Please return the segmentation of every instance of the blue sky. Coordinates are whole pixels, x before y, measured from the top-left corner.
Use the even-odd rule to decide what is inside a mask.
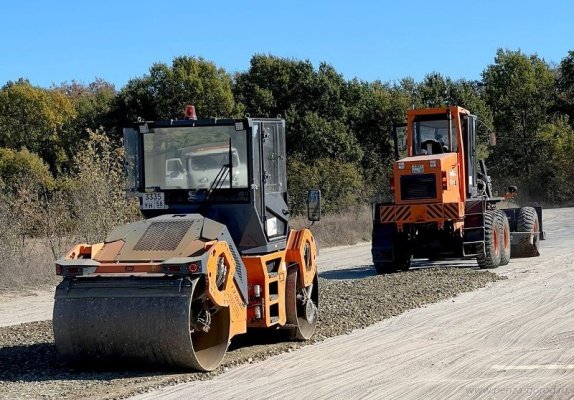
[[[129,79],[142,76],[155,61],[170,64],[174,57],[184,55],[203,57],[231,72],[248,70],[251,55],[260,53],[311,61],[316,67],[321,61],[329,63],[347,79],[394,81],[409,76],[419,81],[428,73],[435,71],[452,78],[479,79],[482,71],[493,62],[497,48],[520,50],[527,54],[535,53],[549,62],[558,64],[574,46],[574,2],[567,0],[524,0],[444,1],[400,0],[388,1],[338,0],[276,1],[252,0],[241,1],[221,0],[202,1],[110,0],[82,1],[0,0],[0,84],[23,77],[37,85],[46,87],[72,80],[88,83],[99,77],[121,88]]]

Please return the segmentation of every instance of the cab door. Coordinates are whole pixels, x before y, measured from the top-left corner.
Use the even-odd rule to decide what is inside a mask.
[[[289,212],[287,202],[286,154],[285,153],[285,124],[283,120],[276,121],[264,121],[262,124],[262,151],[264,202],[265,209],[264,218],[264,224],[267,236],[269,240],[284,238],[287,234]]]

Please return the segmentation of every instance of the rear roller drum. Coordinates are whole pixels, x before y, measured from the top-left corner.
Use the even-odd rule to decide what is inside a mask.
[[[286,286],[286,304],[287,324],[295,327],[290,328],[289,335],[291,339],[304,340],[308,340],[313,334],[317,325],[318,313],[318,279],[316,273],[311,286],[303,287],[299,278],[298,266],[291,266],[288,271]]]

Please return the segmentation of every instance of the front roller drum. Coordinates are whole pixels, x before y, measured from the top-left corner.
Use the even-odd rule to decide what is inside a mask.
[[[203,277],[194,279],[117,278],[109,279],[104,278],[65,280],[57,287],[54,306],[53,325],[56,348],[63,357],[75,363],[85,364],[118,362],[132,364],[136,366],[149,365],[208,371],[215,369],[221,362],[226,352],[230,337],[230,313],[227,307],[214,308],[205,295],[205,281]]]

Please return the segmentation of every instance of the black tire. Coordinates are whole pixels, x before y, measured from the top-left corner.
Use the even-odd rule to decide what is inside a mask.
[[[389,274],[395,272],[396,270],[391,262],[375,262],[374,265],[376,272],[378,275]]]
[[[402,247],[399,249],[397,249],[397,257],[395,261],[396,268],[397,270],[405,272],[409,270],[411,266],[413,257],[412,253],[407,249]]]
[[[530,232],[532,235],[528,237],[524,237],[520,238],[517,247],[516,255],[519,257],[532,257],[539,256],[539,233],[539,225],[538,216],[535,209],[531,207],[524,207],[519,210],[517,221],[517,232]],[[532,243],[530,242],[532,237]]]
[[[291,340],[300,340],[302,341],[310,339],[315,331],[318,319],[318,310],[319,290],[317,273],[314,277],[310,296],[306,296],[303,292],[311,287],[303,288],[298,277],[299,271],[297,265],[289,267],[288,272],[286,286],[286,304],[287,324],[293,327],[288,329],[288,335]],[[309,306],[306,302],[310,302]]]
[[[477,260],[478,264],[481,269],[491,269],[496,268],[500,265],[501,257],[500,234],[501,236],[500,225],[497,221],[498,221],[497,215],[495,211],[486,211],[484,215],[484,228],[485,232],[484,253],[477,256]]]
[[[378,274],[386,274],[393,273],[399,271],[405,272],[409,270],[411,266],[413,257],[410,253],[405,250],[401,249],[395,249],[395,253],[393,261],[385,262],[378,262],[374,263],[375,269]]]
[[[501,234],[500,237],[500,249],[501,255],[500,266],[504,266],[508,264],[510,260],[511,254],[510,233],[510,229],[509,222],[507,216],[505,212],[501,210],[495,210],[498,218],[498,222]]]
[[[375,225],[373,231],[373,247],[372,251],[373,257],[373,263],[377,274],[387,274],[399,271],[408,271],[411,266],[413,255],[409,248],[409,244],[408,237],[405,233],[397,232],[396,226],[389,224]]]

